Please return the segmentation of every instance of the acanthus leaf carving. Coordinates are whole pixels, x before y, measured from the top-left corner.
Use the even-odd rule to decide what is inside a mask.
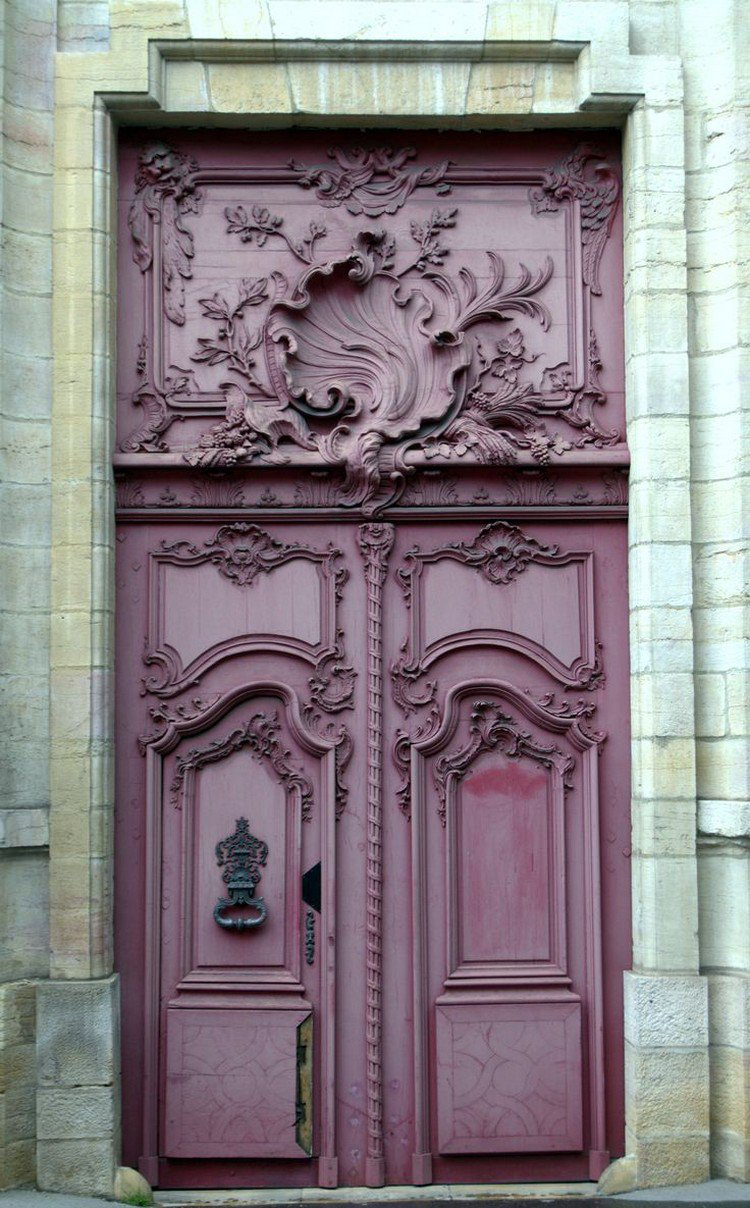
[[[576,148],[557,165],[546,172],[541,186],[530,189],[530,202],[535,213],[558,210],[561,201],[577,201],[580,206],[583,253],[583,279],[594,295],[600,295],[599,266],[606,241],[610,233],[620,192],[620,182],[616,172],[606,159],[606,155],[590,143],[583,143]],[[593,173],[589,170],[589,164],[594,164]]]
[[[180,557],[201,557],[217,566],[221,574],[240,586],[250,586],[261,573],[266,573],[296,554],[309,554],[309,548],[303,545],[287,544],[272,537],[267,531],[252,523],[240,521],[219,527],[214,537],[200,547],[184,540],[172,543],[162,542],[162,552]]]
[[[227,416],[183,455],[192,466],[228,466],[259,458],[276,464],[285,462],[283,441],[317,454],[328,465],[345,472],[336,502],[374,513],[399,497],[410,469],[406,454],[423,445],[426,454],[474,451],[484,461],[511,461],[519,448],[528,448],[541,460],[568,447],[558,435],[543,437],[532,386],[518,387],[516,365],[529,361],[515,331],[494,357],[485,360],[468,334],[476,324],[507,322],[515,312],[549,325],[549,310],[535,297],[551,279],[554,265],[550,259],[534,274],[521,264],[519,280],[506,284],[505,262],[494,252],[488,252],[489,278],[483,289],[470,269],[460,268],[455,281],[439,268],[447,252],[434,233],[452,227],[456,211],[435,211],[429,224],[416,224],[413,233],[421,251],[417,261],[397,271],[395,241],[383,230],[362,230],[346,257],[308,266],[287,296],[275,291],[260,332],[238,338],[234,329],[238,305],[232,309],[222,295],[203,300],[205,314],[222,322],[219,339],[202,337],[196,357],[226,364],[242,383],[223,383]],[[482,387],[485,375],[498,374],[501,361],[506,380],[488,394]],[[257,376],[255,350],[262,345],[268,386]],[[413,269],[421,274],[417,281],[404,279]]]
[[[196,188],[195,175],[199,167],[193,157],[181,153],[161,142],[155,142],[143,148],[135,178],[135,195],[129,210],[128,221],[133,241],[133,258],[143,273],[150,268],[153,260],[152,226],[157,221],[160,228],[163,302],[165,314],[172,322],[181,326],[185,323],[184,294],[184,281],[191,278],[194,243],[192,234],[183,222],[186,214],[199,212],[203,194]]]
[[[449,785],[452,780],[460,780],[482,753],[499,748],[510,759],[530,758],[545,767],[556,770],[561,778],[564,789],[572,789],[572,774],[576,763],[572,755],[566,755],[558,746],[539,744],[530,733],[521,729],[517,721],[493,701],[476,701],[472,707],[469,729],[468,740],[452,754],[443,756],[435,762],[434,779],[438,796],[438,813],[441,823],[445,826]]]
[[[308,683],[312,700],[328,712],[337,712],[345,708],[353,708],[352,698],[357,674],[352,665],[346,662],[342,630],[338,630],[334,646],[324,651],[316,663],[314,675],[309,678]]]
[[[326,207],[344,206],[352,214],[373,217],[396,213],[417,187],[434,186],[439,193],[450,192],[450,184],[444,180],[452,161],[447,160],[428,168],[412,167],[409,162],[417,156],[414,147],[405,147],[397,150],[384,146],[372,149],[332,147],[327,154],[335,165],[304,165],[291,161],[290,166],[297,175],[297,181],[303,188],[314,189],[317,199]]]
[[[299,792],[302,821],[310,821],[313,799],[313,791],[311,783],[303,773],[293,768],[290,763],[291,752],[283,748],[279,741],[280,724],[276,713],[256,712],[245,723],[232,730],[222,738],[210,742],[207,746],[190,750],[186,755],[177,758],[170,790],[171,804],[179,808],[182,788],[188,772],[194,772],[209,764],[221,761],[238,750],[247,748],[255,759],[267,761],[281,783],[288,789],[295,789]]]
[[[433,680],[426,681],[419,686],[419,682],[424,675],[424,668],[420,660],[411,657],[408,650],[408,642],[404,642],[401,647],[401,656],[391,667],[392,692],[394,700],[407,717],[433,702],[437,689],[437,682]]]
[[[401,776],[401,782],[397,791],[397,797],[401,811],[407,819],[411,817],[411,747],[414,742],[430,738],[437,732],[440,722],[440,713],[437,706],[433,705],[425,719],[417,728],[413,736],[402,729],[396,732],[393,750],[393,758]]]
[[[593,663],[579,662],[574,668],[575,684],[566,686],[565,690],[569,691],[581,688],[590,692],[606,686],[606,675],[603,667],[602,656],[603,644],[598,638],[595,643],[596,654]]]
[[[554,558],[559,554],[559,545],[544,545],[526,534],[519,528],[501,520],[485,525],[472,543],[451,543],[441,548],[438,552],[479,570],[490,582],[501,585],[509,583],[524,571],[529,564],[539,559]]]
[[[163,737],[172,725],[196,720],[211,708],[220,698],[220,694],[216,693],[209,698],[193,697],[187,702],[173,706],[162,701],[157,706],[153,706],[148,709],[149,715],[153,721],[159,725],[159,729],[148,734],[139,735],[137,742],[141,753],[145,754],[148,747]]]
[[[320,713],[317,713],[311,704],[303,706],[302,714],[308,729],[326,740],[335,742],[335,814],[337,822],[345,810],[348,799],[348,788],[344,776],[353,752],[353,742],[346,725],[337,725],[332,721],[324,721]]]
[[[172,405],[172,400],[182,392],[188,380],[187,376],[181,374],[177,376],[171,375],[165,379],[163,390],[145,381],[132,395],[132,403],[142,409],[141,421],[137,428],[121,441],[120,447],[123,452],[167,452],[167,445],[163,437],[174,422],[185,419],[185,415]]]

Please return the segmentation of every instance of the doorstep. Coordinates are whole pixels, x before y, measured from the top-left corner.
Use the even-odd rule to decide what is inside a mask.
[[[750,1186],[721,1179],[698,1184],[645,1189],[615,1196],[596,1196],[596,1183],[483,1184],[437,1185],[423,1187],[393,1186],[378,1189],[344,1187],[332,1190],[319,1188],[295,1189],[263,1189],[224,1191],[156,1191],[155,1197],[158,1207],[167,1208],[279,1208],[318,1204],[350,1205],[354,1208],[366,1208],[370,1205],[388,1204],[389,1208],[424,1208],[434,1204],[481,1202],[482,1208],[520,1208],[519,1201],[532,1201],[528,1208],[622,1208],[624,1201],[636,1201],[639,1208],[735,1208],[739,1204],[750,1206]]]
[[[379,1188],[357,1187],[285,1189],[261,1189],[222,1191],[155,1191],[155,1200],[166,1208],[258,1208],[267,1205],[277,1208],[295,1208],[303,1204],[350,1204],[362,1208],[368,1205],[387,1204],[392,1208],[426,1205],[433,1203],[482,1201],[486,1206],[503,1204],[506,1200],[531,1199],[542,1201],[565,1199],[569,1208],[577,1201],[594,1197],[597,1185],[594,1181],[577,1183],[462,1184],[420,1186],[390,1186]]]

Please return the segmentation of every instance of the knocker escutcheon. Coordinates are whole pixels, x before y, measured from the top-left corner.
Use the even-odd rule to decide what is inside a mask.
[[[223,928],[241,931],[260,926],[267,917],[267,907],[263,898],[254,895],[261,878],[260,867],[265,867],[268,854],[268,845],[250,833],[247,819],[241,816],[236,822],[235,832],[216,843],[217,866],[224,869],[222,879],[227,886],[228,896],[218,898],[212,914],[216,922]],[[247,907],[256,912],[252,916],[225,917],[225,911],[237,907]]]

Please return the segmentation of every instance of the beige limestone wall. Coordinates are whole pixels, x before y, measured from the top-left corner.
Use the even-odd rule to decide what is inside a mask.
[[[18,224],[24,247],[3,264],[12,324],[2,371],[5,438],[14,470],[6,500],[4,601],[10,617],[7,692],[17,724],[7,734],[12,795],[0,801],[7,899],[30,906],[29,943],[10,947],[5,1000],[29,1022],[28,1003],[38,1001],[36,1137],[40,1185],[74,1191],[108,1191],[118,1157],[117,993],[111,955],[112,507],[109,462],[112,424],[114,123],[521,126],[621,124],[624,130],[625,284],[629,437],[632,452],[631,611],[633,750],[633,972],[626,977],[627,1161],[615,1174],[623,1185],[692,1181],[713,1173],[747,1179],[750,1042],[748,1035],[748,857],[745,447],[746,348],[740,337],[748,278],[746,221],[748,148],[741,124],[750,97],[743,65],[742,0],[321,0],[315,4],[315,41],[310,41],[309,0],[59,0],[55,13],[40,0],[4,0],[5,50],[3,210],[7,250]],[[46,806],[50,799],[50,975],[32,996],[24,977],[46,977]],[[28,1051],[11,1118],[30,1121]],[[24,1133],[13,1181],[33,1178],[33,1147]],[[75,1036],[85,1021],[94,1057],[83,1061]],[[54,304],[50,325],[50,233],[54,231]],[[33,647],[33,658],[14,662],[16,648]],[[55,106],[48,89],[54,58]]]

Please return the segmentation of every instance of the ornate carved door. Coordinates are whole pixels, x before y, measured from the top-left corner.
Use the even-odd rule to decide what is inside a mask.
[[[129,134],[122,138],[117,473],[118,559],[116,946],[123,993],[124,1158],[162,1187],[213,1187],[592,1179],[623,1148],[621,970],[629,963],[626,507],[618,151],[614,135],[580,146],[574,136],[414,135],[385,147],[380,136]]]

